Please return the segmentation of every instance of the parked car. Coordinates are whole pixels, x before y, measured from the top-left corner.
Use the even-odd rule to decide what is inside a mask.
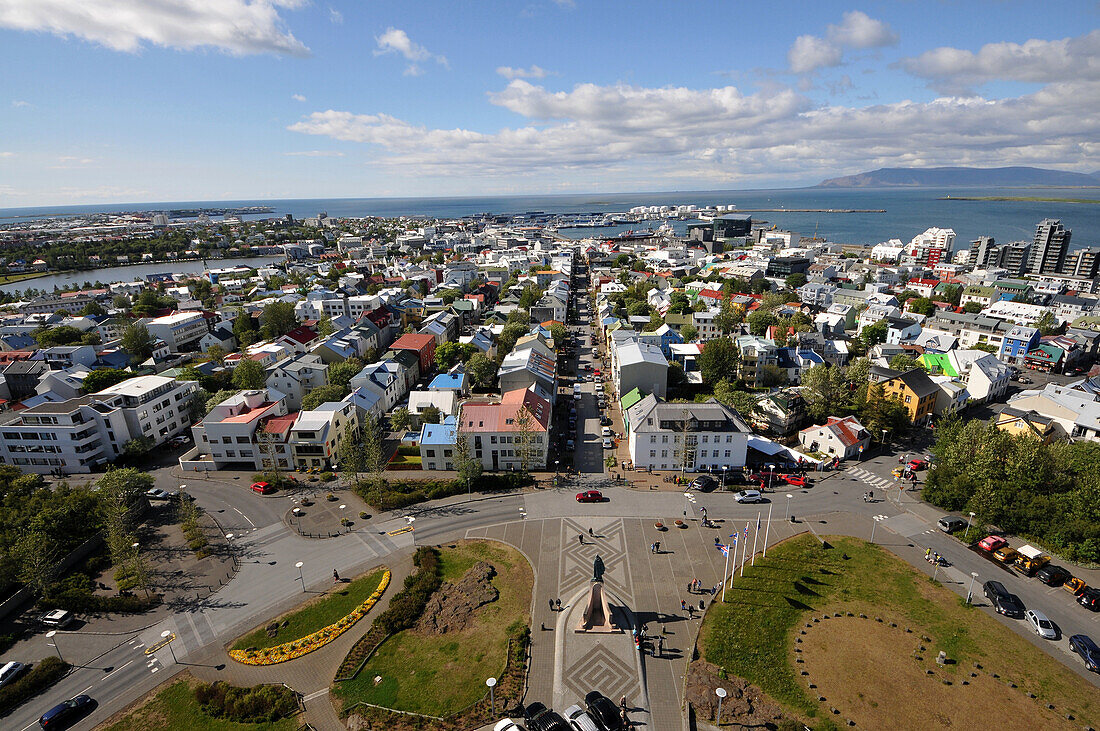
[[[811,487],[811,480],[800,475],[792,474],[784,474],[780,477],[789,485],[802,488]]]
[[[613,424],[612,419],[606,415],[602,415],[600,421],[601,426],[609,426]]]
[[[607,426],[603,426],[601,432],[602,437],[611,437],[612,435],[611,429]]]
[[[1053,623],[1040,611],[1029,609],[1024,614],[1025,620],[1029,623],[1036,634],[1045,639],[1057,639],[1057,631]]]
[[[524,719],[530,731],[572,731],[566,721],[558,714],[541,703],[536,702],[527,706],[524,710]]]
[[[1003,537],[992,535],[983,539],[978,543],[978,547],[983,550],[990,552],[994,551],[1003,546],[1007,545],[1007,541]]]
[[[168,500],[170,497],[170,493],[164,489],[158,488],[153,488],[145,491],[145,496],[150,500]]]
[[[565,447],[566,451],[572,452],[575,448],[575,443],[573,439],[567,439]]]
[[[602,444],[604,449],[610,449],[614,447],[612,437],[603,437]]]
[[[575,494],[577,502],[585,503],[590,502],[600,502],[604,501],[604,497],[600,491],[596,490],[590,490]]]
[[[28,667],[23,663],[15,661],[10,661],[0,666],[0,688],[2,688],[20,675]]]
[[[993,552],[993,558],[1002,563],[1007,565],[1011,565],[1019,555],[1016,550],[1006,545],[1000,547]]]
[[[750,473],[745,478],[747,482],[754,483],[764,483],[782,481],[783,477],[780,473],[769,471],[759,471]]]
[[[928,466],[928,461],[921,459],[912,459],[906,465],[910,470],[915,471],[919,470],[924,469]]]
[[[585,709],[582,709],[577,703],[565,710],[564,715],[573,731],[600,731],[598,726]]]
[[[602,731],[620,731],[622,725],[618,707],[608,698],[597,691],[591,691],[585,697],[585,706],[589,713],[600,727]]]
[[[1053,587],[1061,586],[1071,575],[1069,571],[1060,566],[1052,564],[1047,564],[1036,572],[1035,576],[1040,582]]]
[[[1013,568],[1019,572],[1029,577],[1033,575],[1050,561],[1050,556],[1044,554],[1038,549],[1029,545],[1023,545],[1017,551],[1017,555],[1014,560]]]
[[[1077,600],[1079,604],[1093,611],[1100,611],[1100,589],[1088,587],[1080,594]]]
[[[53,628],[63,628],[72,623],[75,619],[74,615],[66,610],[57,609],[46,612],[38,620],[44,625]]]
[[[1009,592],[999,581],[988,581],[983,584],[984,594],[996,611],[1001,614],[1013,618],[1023,618],[1024,606],[1017,596]]]
[[[250,487],[252,491],[262,495],[271,494],[275,489],[267,482],[253,482]]]
[[[501,719],[494,727],[494,731],[523,731],[522,727],[519,726],[510,719]]]
[[[1083,662],[1088,670],[1095,672],[1100,672],[1100,648],[1089,636],[1082,634],[1078,634],[1070,637],[1069,642],[1071,650],[1081,656]]]
[[[1086,590],[1087,586],[1085,581],[1076,577],[1071,577],[1064,581],[1062,588],[1070,592],[1072,595],[1077,596],[1081,594]]]
[[[737,492],[734,496],[737,503],[756,503],[763,502],[765,498],[760,491],[752,489]]]
[[[689,484],[690,489],[701,491],[710,490],[716,488],[719,484],[717,480],[707,475],[703,475],[694,479]]]
[[[937,525],[940,530],[945,533],[951,533],[955,531],[963,529],[966,525],[966,521],[956,516],[944,516],[937,521]]]
[[[39,719],[40,726],[44,729],[52,729],[65,727],[87,714],[96,707],[96,702],[88,695],[79,695],[73,698],[55,706],[43,714]]]

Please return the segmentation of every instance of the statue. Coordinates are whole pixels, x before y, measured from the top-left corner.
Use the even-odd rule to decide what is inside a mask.
[[[605,571],[605,567],[601,558],[598,554],[594,559],[593,568],[593,575],[592,582],[598,582],[602,583],[603,579],[603,575]]]

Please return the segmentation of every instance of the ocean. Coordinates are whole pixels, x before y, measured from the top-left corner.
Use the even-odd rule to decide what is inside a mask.
[[[1011,188],[892,188],[870,189],[805,188],[766,190],[596,194],[443,198],[359,198],[282,200],[198,201],[0,209],[0,226],[5,220],[122,211],[149,211],[209,207],[271,206],[275,212],[247,218],[263,218],[291,214],[298,219],[324,212],[333,217],[386,216],[414,216],[447,218],[486,213],[509,214],[533,211],[582,214],[622,212],[639,205],[733,205],[746,213],[751,209],[885,209],[885,213],[851,213],[751,212],[752,218],[807,236],[817,235],[838,243],[873,244],[896,238],[905,242],[932,225],[956,230],[956,248],[984,234],[1002,243],[1033,238],[1036,223],[1045,218],[1056,218],[1073,231],[1071,249],[1100,244],[1100,204],[1023,201],[979,201],[941,200],[946,196],[998,196],[1100,199],[1099,189]],[[617,229],[565,229],[562,233],[574,237],[608,235]]]

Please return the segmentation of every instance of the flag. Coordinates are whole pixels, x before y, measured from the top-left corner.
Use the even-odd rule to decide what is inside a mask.
[[[723,544],[715,544],[715,546],[723,555],[728,557],[729,553],[729,545]]]
[[[748,537],[750,525],[747,521],[746,526],[746,527],[744,531],[744,535],[746,540],[746,542]]]
[[[761,523],[760,516],[758,513],[758,518],[756,526],[756,531],[758,532],[761,526]]]

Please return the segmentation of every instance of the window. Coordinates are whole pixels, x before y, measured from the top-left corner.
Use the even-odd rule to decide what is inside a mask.
[[[227,450],[225,454],[227,458],[228,457],[235,457],[237,453],[233,450]]]
[[[731,457],[731,450],[725,450],[725,454],[724,455],[727,459]]]
[[[429,457],[434,457],[435,455],[435,450],[433,449],[428,449],[430,450],[426,450],[426,456]]]
[[[222,438],[222,443],[225,444],[232,444],[232,438],[227,436]]]
[[[656,456],[656,450],[650,450],[649,455],[651,458],[655,458]]]
[[[236,437],[236,443],[241,444],[248,444],[250,440],[246,437],[243,437],[240,436]]]

